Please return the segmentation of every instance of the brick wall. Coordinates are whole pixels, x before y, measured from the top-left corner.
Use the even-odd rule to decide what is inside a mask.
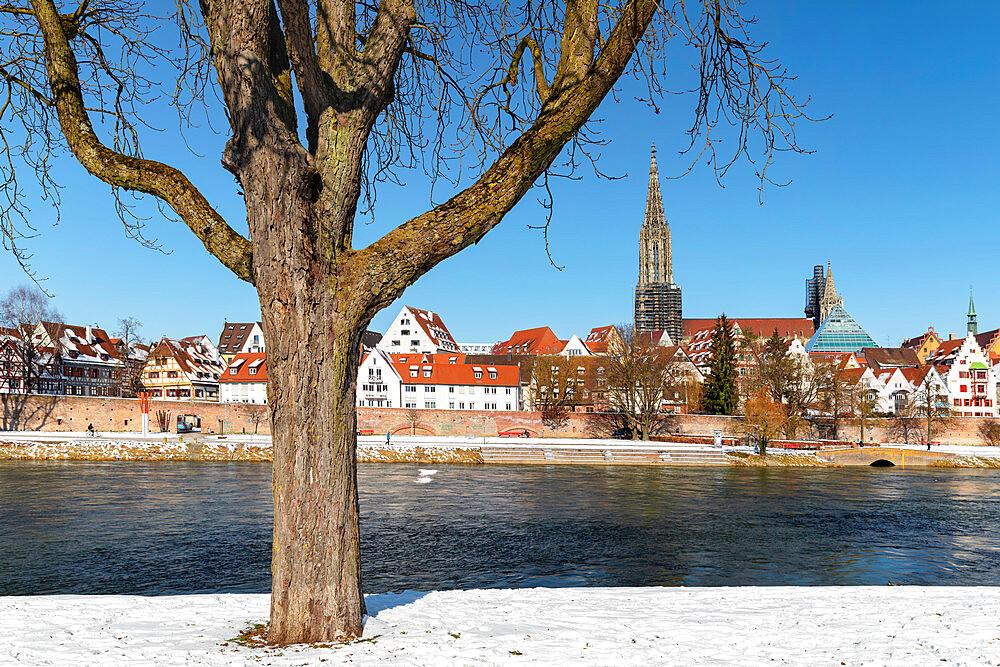
[[[98,432],[141,432],[141,412],[138,399],[66,396],[32,396],[28,397],[0,394],[0,428],[7,430],[84,431],[91,423]],[[157,411],[166,411],[169,415],[169,430],[176,433],[176,420],[179,415],[194,415],[200,417],[203,431],[219,433],[224,418],[227,432],[253,432],[253,424],[248,421],[252,406],[243,404],[226,404],[190,401],[169,401],[152,399],[150,407],[150,432],[160,432],[157,421]],[[266,416],[258,428],[258,433],[269,433],[269,423]]]
[[[84,431],[90,423],[100,432],[141,432],[141,413],[137,399],[63,396],[37,396],[23,397],[0,394],[0,430]],[[418,434],[452,436],[484,436],[495,436],[506,430],[527,430],[531,436],[573,437],[594,437],[587,413],[569,413],[565,424],[554,430],[542,425],[540,412],[510,412],[419,410],[419,420],[414,430]],[[203,432],[219,433],[224,418],[228,433],[254,432],[249,417],[254,407],[246,404],[222,404],[205,402],[152,400],[150,415],[150,431],[158,432],[156,413],[161,410],[169,413],[170,432],[175,432],[177,415],[200,416]],[[406,409],[358,408],[358,427],[378,434],[391,433],[410,434],[411,426]],[[714,429],[721,429],[724,436],[742,436],[740,418],[708,415],[678,415],[674,424],[681,434],[712,434]],[[983,444],[977,431],[981,418],[954,418],[948,428],[935,435],[935,440],[955,444]],[[866,441],[885,441],[886,425],[883,420],[876,420],[866,431]],[[841,428],[841,440],[856,441],[859,436],[857,426],[847,425]],[[258,427],[258,433],[270,433],[267,416]]]

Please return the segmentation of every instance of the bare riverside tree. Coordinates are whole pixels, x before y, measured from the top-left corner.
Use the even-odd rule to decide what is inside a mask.
[[[15,355],[13,374],[17,376],[17,383],[24,394],[37,393],[40,388],[41,377],[44,372],[40,343],[34,339],[33,334],[36,327],[43,321],[55,321],[62,318],[49,306],[49,298],[37,287],[19,286],[11,289],[0,301],[0,328],[9,330],[8,341]]]
[[[757,356],[758,360],[755,375],[748,384],[750,397],[756,393],[756,385],[761,385],[770,393],[773,400],[783,405],[785,414],[782,424],[784,435],[790,439],[794,439],[799,429],[805,422],[810,406],[815,403],[820,377],[806,356],[795,355],[788,353],[789,344],[781,338],[776,329],[771,336],[764,341]],[[757,401],[759,409],[761,404],[758,396]]]
[[[116,346],[120,362],[116,369],[119,389],[123,398],[134,398],[143,387],[141,380],[142,373],[145,363],[145,351],[142,347],[144,343],[139,334],[142,324],[136,318],[128,317],[119,320],[119,325],[116,336],[119,340]]]
[[[634,439],[648,440],[668,427],[672,421],[669,415],[664,412],[664,406],[673,401],[678,389],[683,390],[685,376],[679,365],[671,356],[676,349],[643,344],[631,324],[624,324],[617,326],[622,343],[609,350],[607,365],[608,390],[607,395],[607,411],[618,418]]]
[[[842,365],[841,360],[835,358],[828,360],[817,361],[815,365],[817,380],[815,399],[815,407],[818,412],[828,418],[832,427],[831,435],[834,440],[839,440],[841,421],[850,416],[852,409],[852,398],[857,380]]]
[[[360,580],[354,389],[361,334],[374,316],[435,265],[483,238],[535,184],[546,186],[555,161],[568,144],[563,172],[596,157],[597,139],[586,123],[628,69],[643,89],[638,97],[653,105],[666,90],[666,44],[689,46],[697,75],[690,155],[708,161],[721,177],[742,156],[754,162],[761,184],[770,183],[770,163],[777,150],[798,150],[795,122],[806,115],[790,93],[791,77],[753,38],[735,0],[667,4],[656,0],[572,0],[525,5],[472,0],[380,0],[377,4],[321,0],[180,0],[161,18],[135,0],[91,0],[69,6],[58,0],[8,0],[1,6],[5,100],[0,106],[6,160],[0,160],[0,183],[6,183],[1,236],[23,266],[29,259],[19,241],[31,233],[20,175],[27,169],[53,197],[51,162],[64,146],[92,174],[109,185],[128,233],[147,244],[142,220],[129,206],[128,193],[152,195],[190,229],[222,264],[258,290],[269,359],[268,385],[274,438],[272,592],[268,639],[276,644],[358,637],[365,612]],[[248,238],[234,228],[182,172],[141,152],[145,104],[160,97],[171,100],[185,121],[194,102],[221,119],[214,99],[221,99],[230,134],[221,163],[237,180],[247,213]],[[453,197],[399,225],[362,250],[351,244],[357,212],[371,211],[375,186],[411,167],[423,168],[433,177],[455,175]],[[717,154],[720,135],[734,136],[732,153]]]
[[[929,447],[935,433],[950,423],[952,416],[946,393],[929,370],[917,385],[912,397],[914,415],[919,418],[924,429],[925,443]]]
[[[543,425],[551,430],[556,430],[568,421],[569,414],[577,403],[578,395],[576,384],[575,364],[571,364],[567,357],[557,356],[537,356],[532,359],[531,378],[533,409],[540,412]]]

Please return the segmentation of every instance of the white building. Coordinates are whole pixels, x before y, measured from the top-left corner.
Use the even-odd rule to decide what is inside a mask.
[[[393,354],[377,349],[364,357],[359,370],[356,394],[358,407],[510,411],[518,411],[520,400],[519,366],[466,364],[464,354],[425,354],[413,353]]]
[[[391,354],[408,353],[424,353],[428,354],[445,353],[460,353],[460,348],[439,316],[432,312],[404,306],[394,319],[376,347]]]
[[[559,352],[561,356],[571,357],[590,356],[591,352],[583,340],[574,333]]]
[[[240,353],[265,353],[266,349],[262,327],[260,322],[240,323],[225,322],[219,338],[218,349],[220,354],[228,361],[232,361],[233,357]]]
[[[922,367],[888,368],[877,370],[867,369],[866,378],[869,374],[873,378],[866,383],[876,394],[875,410],[883,414],[898,414],[911,400],[921,403],[926,400],[924,393],[929,391],[934,402],[944,403],[948,398],[948,386],[933,366],[920,366]]]
[[[467,342],[465,343],[458,343],[460,351],[465,354],[491,354],[496,343],[471,343]]]
[[[266,357],[265,353],[238,353],[234,357],[220,379],[220,401],[224,403],[244,403],[267,404],[267,380]]]
[[[973,334],[969,333],[964,340],[950,340],[942,343],[929,359],[932,363],[949,367],[944,378],[947,385],[949,404],[953,414],[957,416],[997,417],[997,376],[986,353],[981,347]]]

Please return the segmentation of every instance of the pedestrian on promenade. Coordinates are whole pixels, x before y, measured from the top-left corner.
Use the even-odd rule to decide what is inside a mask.
[[[387,429],[386,438],[386,446],[389,447],[390,445],[390,433]]]
[[[88,426],[87,430],[90,436],[94,436],[95,432],[94,426],[91,422]]]

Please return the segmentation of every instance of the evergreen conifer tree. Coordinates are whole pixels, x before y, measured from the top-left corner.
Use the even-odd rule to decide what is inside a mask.
[[[705,382],[704,389],[703,408],[708,414],[727,415],[735,414],[738,404],[736,354],[731,321],[723,314],[717,319],[710,346],[712,357],[709,375]]]

